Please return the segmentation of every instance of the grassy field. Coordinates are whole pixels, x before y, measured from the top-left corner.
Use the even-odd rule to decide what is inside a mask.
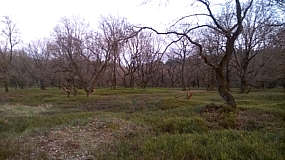
[[[77,97],[66,97],[59,89],[51,88],[44,91],[36,89],[13,90],[8,93],[0,92],[0,159],[109,159],[132,160],[130,159],[147,160],[239,160],[243,159],[258,160],[285,160],[285,91],[280,89],[257,90],[247,94],[240,94],[236,91],[233,91],[238,104],[238,109],[234,110],[224,105],[217,93],[213,91],[197,90],[192,91],[193,95],[190,100],[186,99],[183,91],[176,89],[153,88],[149,89],[97,89],[93,95],[87,98],[82,91]]]

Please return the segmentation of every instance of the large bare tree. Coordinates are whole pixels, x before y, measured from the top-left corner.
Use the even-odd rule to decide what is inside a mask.
[[[51,55],[48,49],[49,42],[46,40],[37,40],[39,41],[35,41],[29,44],[26,50],[28,54],[32,59],[32,66],[30,70],[28,70],[28,71],[33,78],[38,81],[40,88],[40,89],[45,90],[46,88],[46,84],[49,78],[50,76],[51,78],[51,70],[50,65]]]
[[[158,73],[158,70],[161,64],[161,61],[164,54],[168,46],[167,47],[163,49],[162,43],[161,39],[157,37],[151,33],[147,32],[143,32],[145,33],[140,33],[140,42],[141,52],[136,59],[138,67],[137,74],[137,82],[140,87],[144,88],[148,85],[150,81],[154,79],[154,75]]]
[[[71,87],[74,91],[77,88],[83,88],[88,97],[93,91],[95,87],[97,81],[100,76],[105,70],[110,58],[112,47],[99,33],[94,32],[90,30],[87,23],[80,19],[70,19],[64,18],[61,23],[55,29],[55,41],[56,45],[55,52],[55,56],[58,61],[59,65],[61,65],[60,72],[66,72],[68,76],[66,79],[67,86]]]
[[[10,73],[8,72],[11,70],[14,50],[16,45],[18,45],[20,41],[19,37],[19,33],[18,29],[16,25],[11,19],[10,17],[6,16],[4,16],[0,23],[5,27],[2,28],[1,35],[3,36],[3,40],[1,40],[0,51],[0,62],[1,68],[0,72],[1,72],[3,76],[2,77],[4,83],[5,91],[6,92],[10,91],[9,90]]]
[[[110,63],[112,76],[112,88],[116,90],[117,82],[117,74],[120,61],[120,56],[127,39],[130,37],[130,32],[131,34],[132,30],[130,26],[124,18],[107,17],[103,19],[101,23],[101,29],[103,33],[105,43],[106,42],[107,43],[111,50],[111,65]]]
[[[150,29],[159,34],[174,34],[180,36],[186,37],[188,41],[197,47],[199,54],[206,64],[213,68],[216,74],[216,78],[218,91],[220,95],[225,101],[229,105],[234,108],[236,107],[236,103],[234,98],[228,89],[228,83],[225,77],[224,71],[226,66],[232,58],[234,51],[235,42],[241,33],[243,29],[243,22],[247,14],[253,3],[253,0],[248,1],[243,4],[239,0],[231,1],[227,1],[225,6],[220,15],[214,14],[210,1],[206,0],[197,0],[201,5],[205,7],[207,13],[201,13],[193,14],[183,17],[176,22],[174,26],[182,22],[187,29],[183,29],[184,32],[179,32],[179,30],[171,30],[167,32],[160,32],[150,27],[143,27],[139,29]],[[193,31],[198,31],[204,28],[210,29],[216,32],[225,37],[225,41],[224,52],[221,58],[218,63],[214,63],[210,61],[204,51],[204,47],[203,46],[198,39],[193,36]],[[210,22],[206,22],[203,24],[198,24],[190,25],[191,21],[185,24],[186,20],[193,17],[197,17],[201,16],[209,18]]]
[[[127,77],[129,80],[129,87],[134,88],[135,86],[135,74],[139,66],[138,65],[138,59],[142,53],[143,49],[143,45],[142,40],[143,36],[140,36],[143,34],[137,34],[137,35],[129,39],[128,39],[121,56],[119,60],[120,62],[119,64],[121,69],[123,73],[123,82],[124,86],[127,86]]]

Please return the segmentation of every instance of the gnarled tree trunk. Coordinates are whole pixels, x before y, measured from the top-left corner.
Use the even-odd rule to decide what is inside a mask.
[[[226,80],[224,76],[224,74],[222,68],[217,68],[215,69],[216,75],[217,85],[219,94],[225,101],[227,104],[234,108],[236,108],[236,103],[234,98],[228,89],[228,85]]]

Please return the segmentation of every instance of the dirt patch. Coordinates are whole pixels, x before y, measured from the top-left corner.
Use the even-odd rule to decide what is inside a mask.
[[[236,117],[236,111],[231,109],[231,108],[220,105],[210,104],[207,105],[201,109],[200,114],[208,123],[208,127],[210,128],[217,129],[222,127],[223,128],[235,128],[236,126],[236,121],[235,123]]]
[[[117,139],[124,137],[128,137],[136,134],[138,130],[143,129],[136,125],[126,121],[119,119],[112,119],[104,120],[95,118],[85,126],[68,127],[56,129],[52,129],[43,135],[34,137],[31,137],[28,141],[35,146],[35,152],[33,153],[34,157],[38,157],[38,154],[45,153],[48,159],[73,159],[82,160],[91,159],[95,159],[94,151],[103,146],[107,145],[111,145]]]
[[[201,109],[200,113],[202,117],[203,117],[209,122],[215,122],[219,120],[220,118],[221,120],[221,115],[223,111],[223,106],[221,106],[213,104],[209,104],[207,105]]]
[[[233,109],[220,105],[210,104],[205,106],[205,107],[201,109],[200,114],[208,123],[209,128],[217,128],[215,129],[224,128],[228,128],[242,130],[254,130],[264,128],[270,129],[271,128],[276,128],[276,125],[282,120],[280,120],[275,116],[271,113],[263,112],[258,112],[253,110],[245,109]]]
[[[249,130],[251,130],[265,128],[269,129],[276,128],[276,126],[280,120],[276,116],[271,113],[263,112],[259,112],[248,110],[241,110],[238,115],[237,118],[237,125],[238,129]]]

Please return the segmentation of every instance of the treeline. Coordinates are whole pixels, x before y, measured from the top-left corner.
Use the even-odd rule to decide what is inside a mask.
[[[162,35],[154,33],[152,29],[135,27],[122,18],[108,17],[102,20],[96,31],[81,18],[62,18],[61,22],[56,26],[50,37],[32,42],[27,45],[20,44],[17,27],[15,23],[8,17],[2,17],[1,25],[2,29],[0,51],[0,82],[7,93],[10,87],[18,88],[39,87],[44,90],[48,87],[58,87],[62,89],[68,94],[76,95],[78,89],[83,89],[88,97],[96,87],[110,87],[114,89],[119,86],[132,88],[137,87],[172,87],[185,89],[202,87],[211,90],[215,88],[217,83],[217,71],[205,62],[205,58],[213,64],[217,63],[224,58],[227,45],[227,37],[216,30],[209,28],[200,28],[190,35],[199,41],[203,48],[203,57],[196,46],[189,42],[186,37],[166,34]],[[284,54],[285,46],[285,28],[270,7],[263,4],[254,4],[249,10],[242,23],[244,28],[234,44],[234,53],[228,61],[222,71],[229,90],[233,87],[239,87],[242,93],[249,92],[251,87],[258,88],[266,87],[270,88],[285,86],[285,58]],[[230,25],[232,13],[222,11],[217,18],[226,28]]]

